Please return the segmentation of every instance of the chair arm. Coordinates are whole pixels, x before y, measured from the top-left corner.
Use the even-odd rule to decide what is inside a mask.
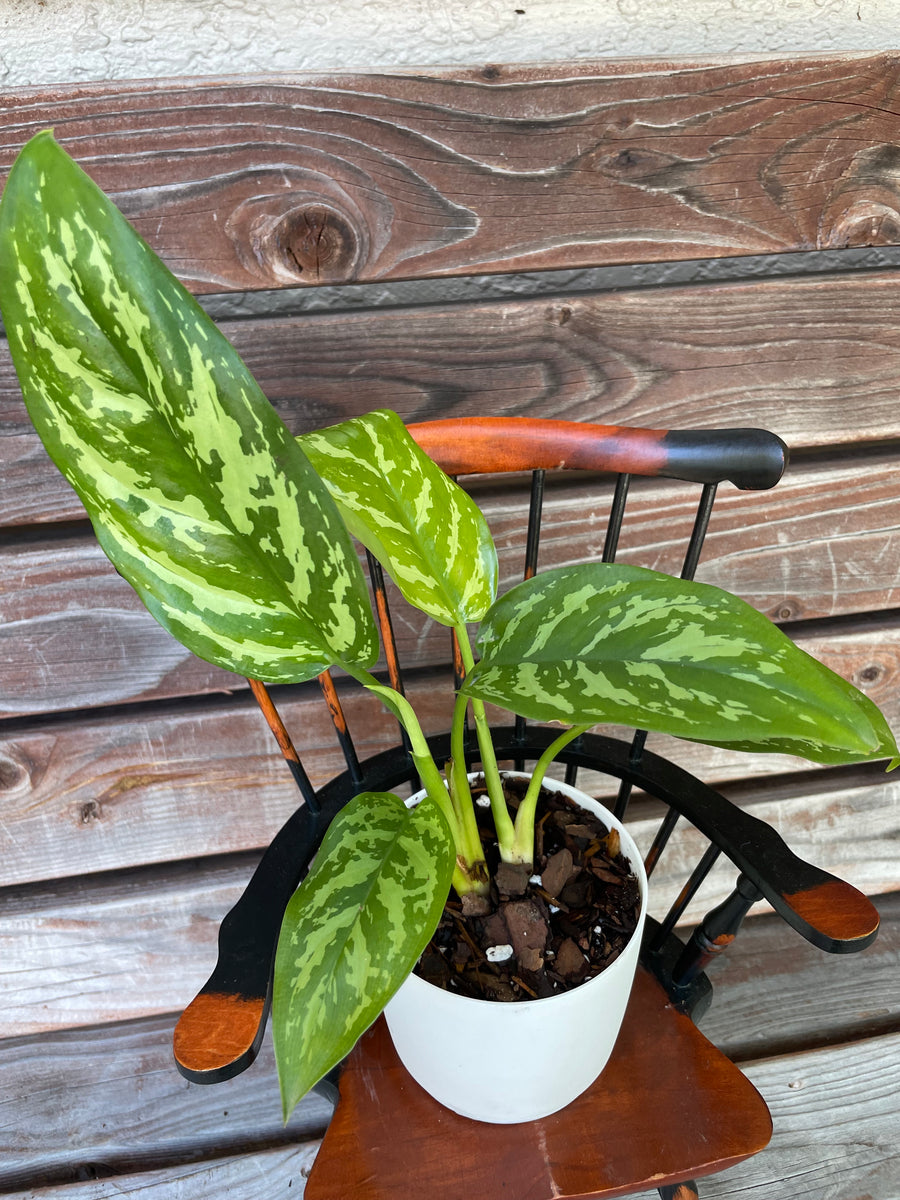
[[[848,953],[866,948],[876,937],[879,921],[877,910],[868,898],[851,885],[796,856],[772,827],[738,807],[724,796],[678,766],[645,749],[638,763],[630,762],[630,748],[626,743],[596,735],[584,736],[585,757],[596,765],[598,758],[606,760],[609,770],[671,805],[723,851],[792,927],[818,948],[834,953]]]
[[[568,468],[666,477],[712,485],[728,480],[740,489],[761,490],[773,487],[780,480],[788,460],[788,449],[777,435],[758,429],[664,431],[553,420],[496,417],[436,421],[409,425],[409,431],[422,449],[450,474],[462,474]]]
[[[314,813],[304,804],[283,825],[269,845],[240,898],[224,918],[219,931],[217,965],[204,986],[183,1013],[175,1029],[173,1043],[176,1065],[183,1076],[195,1083],[219,1083],[236,1076],[255,1060],[261,1044],[271,1000],[271,979],[282,920],[287,903],[305,874],[328,826],[344,803],[360,790],[346,772],[327,783],[318,793],[319,812]],[[408,780],[415,770],[404,748],[396,747],[373,757],[366,764],[366,786],[372,790],[389,790]]]
[[[173,1046],[176,1065],[183,1076],[195,1083],[219,1083],[239,1074],[254,1061],[261,1045],[270,1006],[270,983],[279,932],[285,907],[313,857],[325,829],[305,805],[292,815],[270,844],[237,902],[221,921],[218,939],[218,957],[213,973],[179,1019],[174,1032]]]

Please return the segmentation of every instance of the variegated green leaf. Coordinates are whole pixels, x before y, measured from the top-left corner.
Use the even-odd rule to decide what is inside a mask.
[[[311,870],[287,907],[277,950],[273,991],[273,1036],[286,1118],[302,1096],[332,1067],[347,1054],[407,976],[436,928],[448,894],[455,857],[449,829],[436,803],[427,797],[412,810],[391,793],[362,793],[342,809],[328,831]]]
[[[798,754],[818,762],[833,763],[897,756],[897,746],[879,710],[851,685],[799,649],[764,616],[738,598],[709,585],[689,583],[641,568],[591,563],[546,573],[515,588],[497,602],[483,623],[478,647],[482,657],[462,691],[539,720],[576,724],[614,722],[740,749],[759,749]]]
[[[270,681],[306,680],[339,658],[368,667],[377,655],[377,637],[357,557],[331,497],[229,343],[106,197],[45,132],[28,143],[13,168],[0,207],[0,306],[28,410],[46,448],[83,500],[104,550],[159,621],[196,654],[221,666]]]
[[[442,624],[453,625],[481,619],[494,599],[497,585],[497,556],[485,518],[467,494],[421,451],[397,415],[384,409],[299,438],[300,444],[331,491],[350,529],[384,566],[409,602]]]

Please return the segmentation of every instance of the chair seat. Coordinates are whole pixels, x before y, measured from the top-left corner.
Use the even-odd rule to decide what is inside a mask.
[[[534,1122],[515,1125],[485,1125],[454,1114],[433,1099],[411,1079],[395,1053],[383,1017],[364,1035],[345,1064],[340,1083],[340,1100],[306,1186],[305,1200],[456,1200],[467,1194],[483,1200],[562,1200],[620,1196],[717,1172],[758,1152],[768,1143],[773,1128],[766,1103],[740,1070],[670,1003],[658,981],[640,968],[615,1052],[599,1080],[564,1111]]]

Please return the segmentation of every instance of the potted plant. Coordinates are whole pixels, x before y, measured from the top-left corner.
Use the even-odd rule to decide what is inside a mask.
[[[462,748],[465,715],[471,708],[501,864],[527,877],[532,869],[536,804],[547,765],[565,743],[599,721],[622,723],[731,747],[791,752],[828,764],[897,756],[897,746],[879,710],[855,689],[797,648],[763,616],[729,593],[633,567],[593,564],[549,571],[497,597],[497,559],[485,519],[470,498],[421,453],[395,414],[379,411],[297,440],[290,435],[228,342],[103,194],[45,132],[30,140],[13,168],[0,207],[0,306],[29,414],[51,456],[80,495],[104,550],[156,619],[195,654],[219,666],[266,683],[301,682],[337,666],[379,697],[404,726],[424,791],[411,808],[393,794],[363,793],[342,809],[286,915],[274,980],[274,1031],[285,1112],[349,1050],[406,978],[439,922],[450,888],[469,911],[481,908],[492,893]],[[454,703],[450,763],[434,763],[410,702],[371,673],[379,655],[376,627],[351,533],[380,558],[408,602],[457,633],[466,675]],[[484,703],[564,726],[512,812],[492,749]]]

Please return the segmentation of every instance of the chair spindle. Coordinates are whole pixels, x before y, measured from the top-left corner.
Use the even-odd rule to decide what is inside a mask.
[[[680,577],[686,580],[693,580],[699,561],[708,527],[717,490],[717,483],[706,483],[703,487]],[[623,821],[633,786],[626,780],[621,781],[613,813],[619,819]],[[637,730],[633,738],[631,758],[634,765],[639,762],[647,736],[646,731]],[[612,550],[614,556],[624,511],[625,496],[623,493]],[[613,507],[615,511],[619,492],[618,482]],[[605,546],[603,561],[613,561],[613,557],[607,558]],[[613,517],[611,513],[610,526],[612,530]],[[620,481],[627,476],[618,476]],[[611,541],[609,532],[606,541]]]
[[[601,561],[605,563],[611,563],[615,561],[624,515],[625,508],[630,482],[630,475],[622,473],[617,476],[616,484],[607,527]]]
[[[330,670],[326,670],[317,677],[323,693],[349,774],[354,786],[361,787],[363,783],[363,774]]]
[[[615,489],[611,506],[601,559],[605,563],[615,563],[629,489],[631,476],[625,472],[617,476]],[[623,778],[620,783],[613,811],[616,818],[623,820],[632,791],[632,784]],[[644,742],[639,740],[640,731],[636,731],[632,745],[633,756],[636,749],[638,759]]]
[[[383,569],[380,563],[367,548],[366,553],[372,587],[375,600],[375,606],[391,687],[400,694],[405,695],[403,680],[389,606]],[[398,720],[398,727],[402,744],[408,753],[411,748],[411,742],[403,725]],[[412,781],[413,790],[418,790],[419,781],[417,774]]]
[[[732,944],[750,907],[764,895],[745,875],[740,875],[734,890],[728,898],[709,912],[694,931],[674,967],[672,978],[676,987],[687,987],[707,966],[715,958]]]
[[[655,936],[648,945],[651,950],[657,950],[661,948],[681,917],[721,853],[720,848],[711,842],[659,927]]]
[[[314,815],[320,811],[320,804],[315,791],[271,696],[265,684],[258,680],[248,679],[251,691],[271,730],[308,808]]]
[[[367,548],[366,554],[375,601],[376,611],[391,687],[401,695],[405,694],[394,632],[388,602],[383,569],[380,563]]]
[[[532,477],[529,508],[529,515],[526,539],[526,550],[524,574],[524,579],[530,579],[536,574],[538,558],[545,477],[545,472],[542,468],[532,472]]]
[[[577,763],[571,761],[566,763],[564,781],[571,786],[576,786],[578,777],[579,768]],[[583,735],[580,735],[569,744],[569,750],[574,753],[579,753],[583,750],[584,742]]]
[[[645,872],[649,880],[672,833],[679,819],[680,814],[670,805],[658,829],[651,846],[644,861]]]
[[[545,477],[545,470],[541,468],[532,471],[523,580],[532,579],[536,573],[538,560]],[[525,738],[526,719],[517,713],[515,717],[515,737],[518,742]],[[524,759],[515,759],[514,768],[519,771],[524,770]],[[577,766],[574,770],[577,777]]]
[[[681,572],[681,578],[693,581],[708,527],[717,490],[717,484],[713,483],[703,485],[694,525]]]

